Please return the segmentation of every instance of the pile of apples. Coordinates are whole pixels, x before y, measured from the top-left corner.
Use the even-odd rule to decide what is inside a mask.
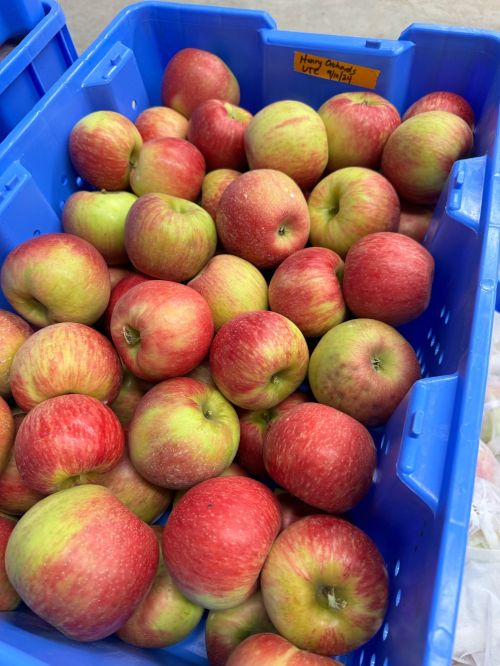
[[[236,77],[217,55],[191,48],[178,52],[166,66],[162,83],[163,106],[145,109],[134,122],[114,111],[96,111],[80,119],[69,136],[69,154],[77,173],[91,186],[70,196],[61,215],[65,233],[44,234],[22,243],[7,256],[1,272],[1,288],[15,312],[0,312],[0,610],[14,609],[20,600],[72,640],[93,641],[117,632],[124,641],[143,647],[166,647],[187,637],[207,609],[206,646],[211,665],[332,664],[326,656],[347,653],[370,639],[381,627],[388,603],[388,578],[383,559],[372,540],[343,516],[369,492],[376,466],[376,449],[368,428],[384,424],[421,374],[414,349],[394,327],[415,319],[429,306],[434,268],[433,256],[420,244],[452,164],[472,150],[473,113],[465,99],[448,92],[433,93],[417,101],[401,119],[393,104],[372,92],[343,93],[326,100],[318,111],[298,100],[276,101],[253,115],[238,106],[241,95]],[[175,495],[174,505],[165,527],[149,526],[164,513]]]

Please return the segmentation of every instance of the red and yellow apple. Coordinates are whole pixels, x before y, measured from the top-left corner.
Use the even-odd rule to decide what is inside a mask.
[[[10,394],[10,372],[13,359],[19,348],[33,332],[29,324],[16,314],[9,311],[0,309],[0,397],[8,397]]]
[[[219,203],[223,193],[229,184],[241,175],[241,172],[231,169],[217,169],[207,173],[204,178],[202,185],[200,205],[208,212],[215,222]]]
[[[0,514],[0,612],[13,610],[20,604],[20,597],[12,586],[7,576],[5,568],[5,553],[10,536],[16,524],[16,519]]]
[[[187,135],[188,125],[188,121],[184,116],[173,109],[163,106],[156,106],[147,108],[141,112],[135,121],[135,124],[144,142],[152,140],[170,137],[185,139]]]

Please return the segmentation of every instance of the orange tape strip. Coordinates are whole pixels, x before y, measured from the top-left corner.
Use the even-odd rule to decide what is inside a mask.
[[[332,58],[328,58],[298,51],[294,51],[294,71],[305,74],[352,85],[373,89],[376,87],[377,80],[381,70],[371,68],[340,61]]]

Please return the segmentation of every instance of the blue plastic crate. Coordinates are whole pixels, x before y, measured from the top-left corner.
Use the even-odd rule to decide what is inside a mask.
[[[0,0],[0,142],[31,110],[34,106],[77,58],[77,54],[67,28],[63,12],[56,0]]]
[[[430,308],[417,320],[401,328],[417,352],[425,378],[417,382],[384,429],[377,433],[379,465],[372,491],[351,516],[378,544],[390,572],[390,598],[386,622],[375,638],[362,649],[343,658],[344,663],[368,666],[449,666],[451,656],[465,552],[495,302],[500,239],[500,134],[498,114],[500,102],[500,34],[483,31],[414,24],[395,41],[296,33],[278,31],[271,16],[258,12],[155,2],[138,4],[123,11],[0,146],[0,263],[11,248],[34,235],[60,229],[59,213],[68,195],[83,185],[70,164],[67,149],[69,131],[81,116],[98,109],[114,109],[134,119],[143,108],[160,103],[160,80],[165,64],[178,49],[189,46],[213,50],[230,65],[242,85],[242,105],[253,111],[283,97],[300,99],[317,108],[327,97],[359,86],[335,80],[339,68],[332,67],[332,81],[294,70],[294,52],[313,54],[372,70],[363,81],[403,110],[420,96],[434,90],[447,89],[465,96],[473,106],[477,120],[474,157],[456,163],[435,212],[425,243],[436,259],[436,272]],[[0,615],[0,663],[6,666],[124,664],[206,664],[202,626],[182,643],[165,651],[135,649],[113,638],[93,644],[80,644],[69,641],[25,609]]]

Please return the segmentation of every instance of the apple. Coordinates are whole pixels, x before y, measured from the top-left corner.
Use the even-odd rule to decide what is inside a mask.
[[[241,175],[241,172],[233,169],[217,169],[206,174],[202,183],[201,198],[200,204],[209,214],[215,220],[221,197],[228,185]]]
[[[86,483],[86,474],[93,471],[106,472],[116,465],[124,453],[125,441],[123,430],[116,416],[111,409],[88,395],[70,394],[51,398],[33,408],[24,419],[16,436],[15,445],[16,465],[23,480],[31,487],[41,493],[47,494],[79,484]]]
[[[128,442],[131,461],[139,473],[150,482],[161,487],[175,489],[189,487],[211,477],[218,476],[233,460],[239,443],[239,423],[237,415],[231,404],[215,389],[202,382],[186,377],[180,377],[162,382],[150,390],[139,402],[130,425]]]
[[[269,286],[269,300],[271,310],[280,313],[295,323],[306,337],[319,337],[346,318],[346,309],[341,284],[344,267],[344,263],[338,254],[326,248],[316,247],[309,247],[298,251],[288,257],[278,266],[271,279]]]
[[[325,125],[328,138],[328,172],[347,167],[354,166],[365,167],[375,169],[379,167],[383,148],[389,136],[399,125],[401,121],[399,113],[395,107],[385,98],[375,93],[366,91],[339,93],[323,103],[318,112]]]
[[[126,217],[131,206],[138,198],[130,192],[82,191],[76,191],[68,198],[64,206],[62,214],[62,223],[65,232],[81,237],[90,243],[101,253],[108,265],[119,265],[125,263],[128,259],[124,245],[124,233]]]
[[[157,540],[152,529],[133,514],[107,488],[91,485],[84,485],[63,490],[41,500],[20,519],[10,537],[5,558],[7,574],[13,586],[21,598],[34,612],[69,638],[81,641],[94,641],[110,635],[123,625],[148,592],[155,575],[159,557]]]
[[[108,405],[116,415],[125,431],[127,431],[137,405],[144,395],[153,385],[134,376],[126,367],[123,372],[123,377],[119,393],[115,399]]]
[[[101,485],[107,488],[132,512],[145,522],[150,523],[158,519],[167,510],[172,498],[172,491],[152,485],[138,473],[130,461],[128,453],[125,452],[120,461],[107,472],[91,472],[85,475],[87,483]]]
[[[163,104],[174,109],[186,117],[190,117],[195,108],[205,101],[214,98],[238,105],[240,100],[240,90],[238,82],[233,73],[223,60],[215,54],[205,50],[193,48],[186,48],[178,51],[169,61],[164,71],[161,87],[161,95]]]
[[[217,243],[217,234],[214,222],[205,210],[193,202],[159,193],[151,193],[141,197],[132,207],[126,221],[125,234],[125,247],[132,263],[140,271],[155,278],[180,282],[193,278],[214,254]]]
[[[192,144],[185,140],[172,137],[152,140],[145,143],[131,172],[130,179],[131,188],[136,195],[141,196],[148,193],[162,193],[188,200],[195,201],[200,193],[202,182],[205,175],[205,161],[200,151]]]
[[[419,364],[413,349],[403,336],[386,323],[370,319],[355,319],[338,325],[323,336],[311,355],[308,374],[310,387],[317,401],[335,408],[351,416],[366,426],[376,426],[384,424],[412,386],[421,376]]]
[[[16,314],[9,311],[0,309],[0,397],[8,397],[10,394],[10,372],[13,359],[19,348],[24,342],[33,332],[29,324]]]
[[[212,378],[210,368],[209,361],[208,357],[186,375],[186,376],[196,379],[205,383],[214,388],[217,388]]]
[[[240,440],[236,460],[253,475],[261,477],[267,474],[263,459],[263,449],[265,436],[270,425],[279,417],[297,405],[307,401],[307,395],[301,391],[296,391],[272,408],[252,411],[240,410],[239,414],[240,426]]]
[[[398,232],[407,236],[419,242],[422,242],[428,230],[432,217],[433,209],[428,207],[419,206],[401,201],[401,211]]]
[[[188,121],[184,116],[173,109],[162,106],[150,107],[141,112],[137,118],[135,124],[144,142],[152,140],[170,137],[185,139],[187,135],[188,125]]]
[[[246,638],[229,656],[226,666],[341,666],[340,662],[327,657],[299,649],[280,635],[269,633],[259,633]]]
[[[167,281],[151,280],[135,286],[121,297],[114,309],[111,320],[111,333],[114,344],[125,364],[134,375],[147,381],[156,382],[186,374],[198,365],[207,354],[213,335],[213,321],[210,309],[205,299],[193,289],[185,285]]]
[[[199,622],[203,614],[204,609],[188,600],[178,589],[172,579],[164,563],[161,552],[156,576],[152,586],[147,595],[122,627],[118,630],[117,635],[127,643],[144,648],[162,648],[177,643],[189,635]],[[159,525],[153,528],[160,544],[163,530]]]
[[[109,271],[111,290],[124,278],[134,273],[134,271],[126,267],[123,266],[119,267],[109,267]]]
[[[0,285],[5,296],[14,309],[28,321],[38,327],[65,321],[89,324],[96,322],[106,309],[110,294],[110,282],[108,269],[102,255],[87,241],[72,234],[60,233],[50,233],[35,237],[20,244],[7,255],[1,270]]]
[[[240,314],[253,311],[268,309],[268,287],[265,279],[261,272],[251,263],[237,256],[226,254],[219,254],[214,256],[194,278],[189,281],[188,285],[194,289],[204,297],[209,305],[214,319],[215,330],[217,330],[224,324]]]
[[[210,351],[210,367],[213,379],[221,392],[232,402],[239,407],[252,410],[269,409],[282,401],[297,389],[305,378],[309,357],[307,344],[300,330],[289,320],[277,313],[266,311],[257,311],[240,315],[222,326],[215,336]]]
[[[328,248],[344,258],[351,245],[365,235],[380,231],[397,231],[400,217],[400,204],[396,191],[389,181],[380,174],[372,170],[361,167],[346,167],[330,174],[318,183],[309,196],[308,203],[310,218],[310,241],[312,245]]]
[[[107,308],[104,314],[104,324],[106,331],[110,332],[111,317],[116,304],[122,295],[138,284],[148,281],[149,278],[141,274],[131,272],[124,277],[112,288]]]
[[[173,509],[163,533],[163,553],[166,565],[179,589],[192,601],[210,610],[226,609],[240,604],[255,592],[259,575],[270,548],[280,529],[281,517],[277,500],[268,488],[254,479],[238,476],[228,476],[209,479],[191,488]]]
[[[471,150],[473,142],[472,131],[465,121],[457,115],[444,111],[428,111],[416,115],[403,122],[390,136],[384,148],[382,159],[382,172],[391,182],[400,196],[415,204],[433,204],[437,201],[455,161],[467,157]]]
[[[273,632],[274,628],[271,623],[265,609],[260,591],[257,591],[240,605],[226,610],[213,610],[208,613],[205,628],[205,640],[209,666],[225,666],[233,650],[247,637],[263,632]]]
[[[219,477],[230,476],[242,476],[247,477],[250,475],[242,467],[235,463],[231,463],[222,473],[218,475]],[[189,488],[184,488],[176,491],[173,499],[172,506],[173,507],[177,504],[184,495],[188,492]]]
[[[121,114],[108,110],[101,110],[89,114],[80,119],[71,130],[69,141],[69,152],[72,164],[79,175],[96,188],[114,191],[127,189],[129,185],[130,170],[137,160],[143,144],[141,136],[134,124],[126,117]]]
[[[367,429],[353,418],[327,405],[310,402],[295,406],[271,424],[264,441],[263,457],[266,470],[275,482],[309,505],[331,513],[343,513],[354,507],[369,491],[376,465],[376,450],[371,436]]]
[[[220,200],[216,218],[217,231],[220,239],[228,253],[237,255],[249,261],[259,268],[269,268],[275,266],[292,253],[304,247],[308,238],[310,227],[307,203],[300,189],[293,180],[283,173],[270,169],[258,169],[241,175],[225,189]]]
[[[242,170],[247,166],[244,140],[245,130],[253,117],[251,113],[242,108],[218,99],[211,99],[204,102],[195,108],[190,117],[187,139],[198,148],[205,158],[207,170],[224,168]]]
[[[313,108],[302,102],[293,100],[281,100],[266,106],[257,113],[249,124],[245,132],[245,145],[248,162],[251,169],[269,169],[282,171],[293,179],[301,189],[308,189],[313,187],[323,174],[328,160],[328,140],[325,126],[320,116]]]
[[[322,513],[320,510],[307,504],[288,492],[278,488],[275,492],[277,498],[280,505],[282,517],[281,529],[284,530],[290,525],[306,516]]]
[[[120,388],[122,373],[120,361],[110,342],[102,335],[95,330],[82,324],[67,322],[44,327],[28,338],[18,350],[11,367],[11,386],[13,396],[18,406],[26,412],[39,403],[49,398],[69,393],[79,393],[91,396],[103,402],[111,402],[117,397]]]
[[[359,647],[375,635],[382,623],[386,611],[388,594],[388,577],[383,559],[373,541],[361,530],[343,519],[325,515],[306,517],[292,524],[278,536],[271,549],[261,574],[261,588],[265,607],[273,624],[281,635],[298,647],[325,655],[344,654]]]
[[[13,610],[20,604],[20,598],[8,579],[5,569],[5,553],[10,536],[16,524],[16,519],[0,514],[0,612]]]
[[[455,93],[447,91],[434,91],[420,98],[409,107],[404,114],[403,121],[420,113],[431,111],[445,111],[453,113],[463,119],[469,126],[472,129],[474,125],[474,113],[472,108],[465,98]]]
[[[382,232],[366,236],[355,243],[350,249],[346,257],[343,286],[344,298],[351,312],[357,317],[378,319],[394,326],[398,326],[413,320],[427,309],[430,299],[434,272],[434,260],[429,251],[416,241],[400,233]]]
[[[0,476],[7,465],[14,439],[14,420],[9,406],[5,400],[0,397]]]

